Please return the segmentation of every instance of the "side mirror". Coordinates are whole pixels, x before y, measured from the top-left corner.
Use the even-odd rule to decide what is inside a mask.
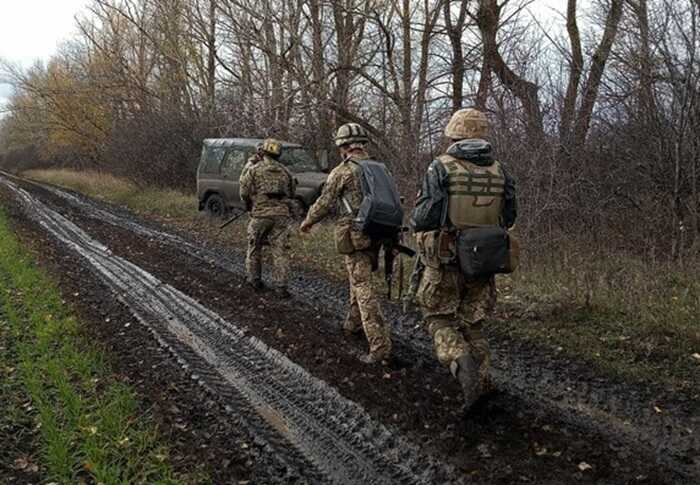
[[[328,151],[326,150],[319,150],[317,153],[318,166],[322,172],[329,172]]]

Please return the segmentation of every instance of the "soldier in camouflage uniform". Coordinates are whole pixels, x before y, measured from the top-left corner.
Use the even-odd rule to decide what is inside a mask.
[[[350,284],[350,301],[349,310],[342,329],[347,333],[358,333],[363,330],[369,344],[369,353],[360,359],[366,363],[376,363],[388,358],[391,351],[390,329],[382,314],[376,292],[373,287],[372,274],[373,262],[377,257],[378,248],[364,233],[354,228],[352,222],[363,198],[360,179],[360,168],[355,161],[370,159],[365,149],[369,139],[365,130],[359,125],[349,122],[338,129],[335,141],[340,150],[343,162],[331,172],[320,197],[312,206],[300,228],[301,232],[307,232],[327,215],[333,206],[337,206],[339,214],[335,229],[335,240],[337,251],[345,256],[345,262]]]
[[[273,259],[273,270],[272,274],[276,292],[283,297],[288,297],[287,282],[289,267],[288,255],[290,230],[292,222],[290,215],[289,202],[295,194],[295,180],[286,167],[277,160],[281,152],[281,143],[273,139],[266,139],[261,146],[257,157],[253,157],[249,160],[240,177],[240,195],[242,200],[250,210],[250,220],[247,230],[248,247],[246,258],[247,281],[256,289],[262,289],[261,270],[262,248],[264,240],[270,245]]]
[[[415,233],[420,256],[418,271],[422,271],[416,293],[416,299],[421,308],[426,326],[433,339],[435,353],[439,361],[450,369],[462,386],[468,408],[489,388],[490,351],[488,343],[481,331],[482,324],[493,308],[493,275],[471,280],[464,277],[454,259],[449,259],[444,255],[456,254],[454,236],[457,231],[475,227],[498,225],[508,228],[514,224],[516,216],[515,184],[502,165],[493,159],[490,144],[483,139],[488,136],[489,124],[484,114],[474,109],[461,109],[454,114],[445,130],[445,135],[453,141],[446,153],[432,162],[425,177],[412,217],[413,224],[432,210],[441,221],[436,229]],[[434,209],[428,209],[432,203]]]

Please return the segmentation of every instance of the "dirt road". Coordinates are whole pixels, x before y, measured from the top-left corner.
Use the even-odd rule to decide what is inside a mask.
[[[337,330],[345,305],[346,289],[315,274],[301,274],[292,283],[293,301],[282,302],[250,292],[243,284],[241,256],[233,250],[214,247],[140,219],[122,210],[65,191],[4,176],[0,181],[1,191],[17,226],[34,237],[38,248],[48,254],[66,288],[76,288],[77,274],[86,312],[130,315],[179,361],[183,373],[191,375],[264,449],[264,475],[279,481],[354,483],[427,483],[473,481],[488,483],[534,482],[539,483],[692,483],[699,480],[698,403],[682,396],[672,396],[660,386],[654,389],[599,378],[581,365],[564,361],[509,340],[496,340],[495,376],[500,392],[467,416],[461,415],[459,391],[449,375],[434,362],[426,337],[413,319],[402,318],[396,308],[388,304],[384,308],[393,321],[398,359],[390,368],[366,367],[355,360],[364,342],[346,342]]]

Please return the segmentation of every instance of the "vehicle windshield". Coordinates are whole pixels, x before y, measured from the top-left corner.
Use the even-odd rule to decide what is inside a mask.
[[[288,167],[290,171],[299,173],[300,172],[319,171],[318,165],[311,151],[303,148],[284,148],[280,156],[281,163]]]

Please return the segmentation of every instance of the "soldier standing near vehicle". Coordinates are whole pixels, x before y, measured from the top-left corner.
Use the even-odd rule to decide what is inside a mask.
[[[291,222],[289,203],[295,193],[295,180],[288,170],[277,160],[282,151],[281,142],[268,137],[262,144],[257,157],[250,159],[240,177],[240,193],[241,199],[250,211],[250,220],[247,230],[248,245],[246,259],[247,280],[256,289],[264,289],[261,277],[262,246],[264,241],[270,244],[273,260],[273,272],[274,289],[279,296],[288,297],[287,282],[289,270],[289,261],[288,257]]]
[[[371,159],[365,150],[369,138],[364,128],[357,124],[349,123],[340,127],[336,132],[335,142],[339,149],[343,161],[330,174],[319,199],[314,203],[300,227],[301,232],[307,232],[317,223],[327,216],[332,207],[337,205],[339,214],[335,229],[335,240],[337,252],[345,255],[345,262],[350,284],[350,307],[342,329],[347,333],[358,333],[363,329],[369,344],[369,353],[360,359],[363,363],[375,363],[389,358],[392,346],[389,326],[382,315],[377,295],[372,280],[372,271],[376,264],[379,248],[376,241],[372,241],[366,234],[354,227],[353,220],[363,199],[361,184],[361,169],[357,162]]]
[[[482,323],[492,309],[490,286],[494,273],[468,277],[458,257],[468,259],[469,253],[458,252],[459,237],[487,232],[502,232],[508,246],[510,240],[506,228],[513,226],[516,216],[515,182],[508,174],[502,164],[494,160],[490,144],[483,139],[488,138],[489,124],[485,115],[474,109],[463,109],[454,113],[445,130],[445,135],[453,141],[446,152],[431,163],[425,176],[412,216],[423,271],[416,294],[428,331],[432,337],[437,358],[460,381],[468,409],[489,387],[490,352],[488,343],[481,331]],[[471,253],[478,254],[476,243]]]

